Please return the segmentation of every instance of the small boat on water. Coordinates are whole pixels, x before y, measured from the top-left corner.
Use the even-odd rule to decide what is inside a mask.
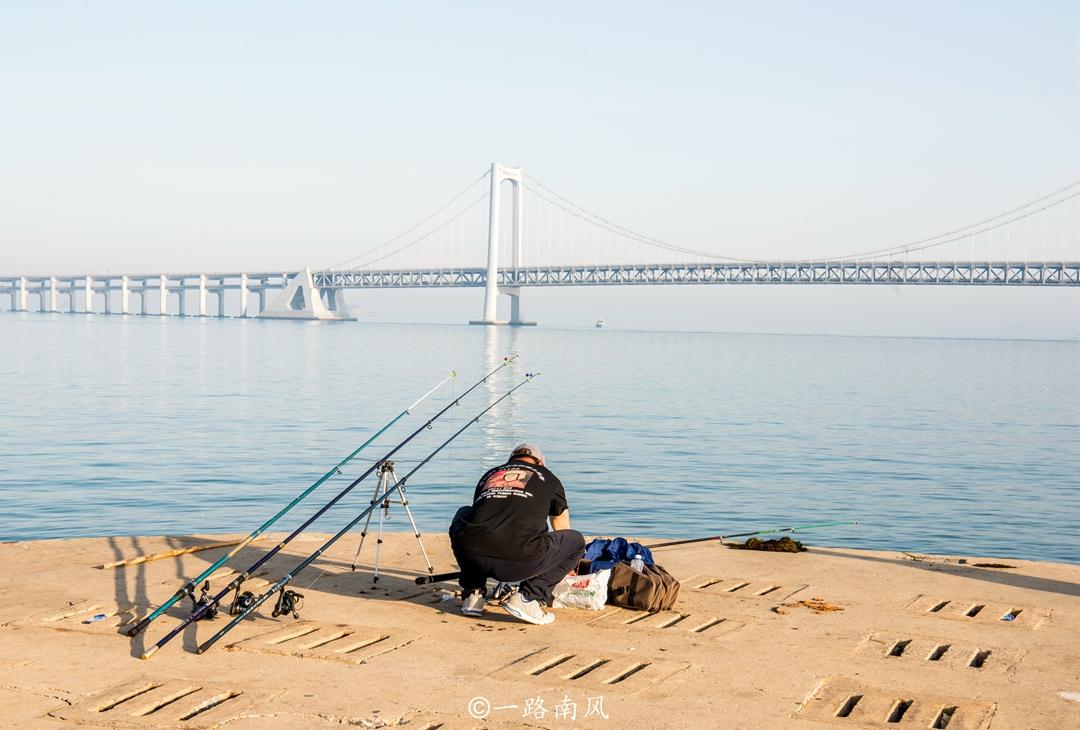
[[[602,328],[606,326],[605,320],[601,319],[598,319],[595,324],[595,328]]]

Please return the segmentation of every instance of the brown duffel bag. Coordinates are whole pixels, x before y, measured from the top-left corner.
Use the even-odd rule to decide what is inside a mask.
[[[655,612],[672,608],[677,600],[680,584],[671,574],[657,564],[645,565],[642,572],[638,572],[628,565],[620,563],[613,566],[609,582],[609,603],[615,605],[631,609]]]

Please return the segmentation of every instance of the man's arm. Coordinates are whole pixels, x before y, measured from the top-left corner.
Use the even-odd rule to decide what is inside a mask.
[[[551,526],[553,530],[557,530],[570,529],[570,514],[569,509],[565,509],[560,515],[550,517]]]

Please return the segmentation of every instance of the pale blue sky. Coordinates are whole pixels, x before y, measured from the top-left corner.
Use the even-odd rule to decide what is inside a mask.
[[[1071,2],[793,3],[289,3],[11,2],[0,5],[0,270],[11,273],[286,268],[329,265],[384,240],[445,201],[494,160],[519,165],[572,200],[630,228],[691,247],[751,256],[816,256],[905,242],[997,213],[1080,177],[1080,6]],[[1070,336],[1080,333],[1080,291],[714,288],[527,292],[529,313],[542,321],[576,323],[602,317],[623,326],[845,333]],[[387,319],[457,321],[480,314],[480,292],[353,293],[358,304]]]

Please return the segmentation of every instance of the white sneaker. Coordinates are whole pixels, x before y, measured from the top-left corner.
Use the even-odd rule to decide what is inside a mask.
[[[534,600],[526,600],[515,590],[502,605],[503,609],[513,616],[519,619],[535,625],[545,625],[554,622],[556,615],[544,611],[540,603]]]
[[[470,616],[482,616],[484,612],[486,600],[482,592],[478,591],[473,591],[463,597],[461,608],[461,613]]]

